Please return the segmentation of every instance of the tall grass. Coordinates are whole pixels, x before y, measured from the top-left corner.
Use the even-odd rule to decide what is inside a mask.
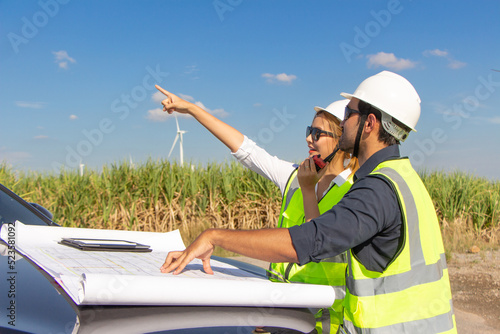
[[[64,226],[147,231],[170,231],[179,228],[188,240],[207,227],[242,229],[252,229],[275,226],[279,212],[281,197],[278,189],[270,182],[234,162],[221,164],[211,163],[206,166],[182,166],[166,161],[149,161],[133,168],[127,162],[105,166],[101,172],[86,170],[82,177],[75,171],[63,171],[59,174],[15,173],[5,165],[0,165],[0,182],[29,201],[41,204],[53,213],[57,223]]]
[[[147,231],[168,231],[179,228],[188,243],[202,230],[211,227],[237,229],[251,229],[275,227],[280,209],[281,196],[277,187],[269,181],[234,162],[182,167],[174,162],[150,160],[134,168],[125,162],[105,166],[101,172],[86,170],[83,176],[72,170],[63,171],[58,174],[16,173],[4,164],[0,166],[0,182],[29,201],[41,204],[53,213],[56,222],[64,226]],[[498,247],[500,211],[498,207],[500,196],[500,184],[459,172],[447,174],[442,172],[423,172],[421,176],[433,200],[442,228],[445,244],[448,251],[463,251],[471,245],[480,242],[489,247]]]
[[[500,182],[494,182],[459,171],[455,171],[448,174],[441,172],[422,172],[421,177],[434,203],[441,225],[446,248],[451,251],[465,251],[474,245],[498,248],[500,232]]]

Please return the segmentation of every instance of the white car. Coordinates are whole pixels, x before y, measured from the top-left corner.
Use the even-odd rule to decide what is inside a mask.
[[[314,327],[314,316],[309,309],[260,307],[157,306],[77,306],[53,278],[14,251],[7,243],[0,240],[0,269],[3,274],[0,280],[0,333],[121,333],[236,333],[300,333],[312,331]],[[18,220],[28,224],[37,225],[60,226],[52,220],[52,213],[39,205],[27,202],[4,186],[0,184],[0,226]],[[265,276],[265,270],[261,268],[235,260],[215,257],[217,260],[234,265],[243,270]]]

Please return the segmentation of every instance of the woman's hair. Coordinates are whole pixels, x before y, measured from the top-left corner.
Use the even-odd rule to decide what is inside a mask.
[[[340,122],[337,117],[334,116],[328,112],[324,111],[325,110],[321,110],[316,113],[315,117],[320,116],[318,115],[323,115],[327,121],[331,132],[333,132],[335,136],[335,139],[339,140],[339,139],[342,134],[342,129],[340,126]],[[343,151],[339,150],[337,154],[342,156],[343,160],[350,160],[346,168],[350,168],[352,171],[352,173],[355,173],[359,167],[358,159],[350,156],[352,155]]]

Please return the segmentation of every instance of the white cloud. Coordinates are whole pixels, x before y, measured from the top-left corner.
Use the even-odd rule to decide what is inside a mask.
[[[230,115],[228,114],[230,113],[226,112],[223,108],[219,108],[211,110],[208,112],[215,116],[219,118],[224,118]]]
[[[489,123],[496,124],[500,124],[500,116],[496,116],[498,117],[493,117],[488,119]]]
[[[495,124],[493,125],[499,124],[500,126],[500,116],[491,117],[477,116],[466,117],[462,115],[459,115],[465,118],[467,118],[471,121],[474,121],[479,124],[485,124],[483,123],[491,124]],[[468,116],[470,115],[465,115]]]
[[[15,103],[18,107],[36,109],[40,109],[44,107],[46,103],[42,102],[34,102],[20,101],[16,101]]]
[[[172,116],[170,115],[161,108],[155,108],[157,109],[148,110],[148,116],[147,114],[146,118],[154,122],[163,122],[167,120],[167,119]]]
[[[257,108],[262,107],[262,103],[257,103],[259,102],[253,104],[253,106]]]
[[[152,100],[156,103],[160,103],[167,98],[164,94],[159,91],[156,91],[152,96]],[[195,100],[192,96],[179,93],[178,96],[183,99],[190,102],[194,102]]]
[[[432,50],[427,50],[423,52],[424,56],[434,56],[443,57],[447,57],[449,53],[448,52],[448,51],[436,49]]]
[[[78,116],[77,116],[73,114],[69,116],[70,121],[71,120],[75,120],[78,119]]]
[[[225,111],[225,110],[221,108],[215,109],[212,110],[206,107],[205,107],[203,103],[199,101],[195,101],[194,104],[205,110],[209,113],[219,118],[224,118],[228,116],[230,114]]]
[[[53,52],[54,56],[55,54],[55,61],[61,69],[68,69],[69,63],[76,63],[76,60],[68,55],[67,51],[63,50]]]
[[[297,78],[295,75],[288,75],[284,73],[281,73],[276,75],[276,78],[278,81],[290,83]]]
[[[382,66],[394,70],[400,70],[407,69],[415,67],[417,63],[407,59],[398,58],[392,53],[379,52],[379,53],[365,56],[369,59],[367,64],[368,68],[376,68]]]
[[[266,78],[268,82],[272,82],[273,78],[274,80],[275,75],[269,73],[265,73],[261,75],[262,77]]]
[[[188,65],[190,66],[186,66],[186,72],[185,70],[184,74],[191,74],[199,71],[198,67],[196,66],[198,65]]]
[[[185,100],[190,102],[194,102],[195,100],[192,96],[188,95],[186,95],[181,93],[180,92],[179,97]]]
[[[452,69],[459,69],[467,65],[466,64],[466,63],[455,60],[450,59],[448,64],[447,66]]]
[[[459,69],[467,65],[465,62],[462,62],[454,59],[449,52],[444,50],[435,49],[433,50],[427,50],[423,52],[423,55],[428,57],[429,56],[435,56],[445,58],[448,62],[447,67],[451,69]]]
[[[165,111],[161,108],[154,109],[148,110],[148,114],[146,118],[154,122],[164,122],[170,118],[174,118],[174,115],[169,113]],[[229,114],[228,112],[221,108],[211,110],[205,107],[202,103],[198,101],[194,104],[204,109],[211,114],[219,118],[223,118],[228,116]],[[191,118],[191,116],[187,114],[176,113],[177,117],[182,118]]]
[[[164,122],[171,118],[174,118],[174,114],[170,114],[162,109],[163,108],[158,108],[149,110],[147,115],[146,118],[154,122]],[[190,114],[175,113],[178,118],[191,118]]]
[[[285,73],[277,74],[265,73],[261,75],[262,77],[266,78],[268,83],[276,83],[291,84],[296,78],[297,80],[297,76],[292,74],[289,75]]]
[[[167,98],[166,97],[163,93],[162,93],[159,91],[155,92],[152,96],[152,100],[157,103],[162,103],[160,102]]]
[[[47,139],[50,138],[46,135],[37,135],[39,136],[35,136],[34,139],[39,140]]]

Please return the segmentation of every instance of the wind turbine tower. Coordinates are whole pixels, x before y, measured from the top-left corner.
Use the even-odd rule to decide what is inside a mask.
[[[83,176],[84,170],[84,166],[85,166],[80,159],[79,170],[80,177]]]
[[[177,117],[178,116],[174,115],[175,117],[177,128],[177,133],[170,151],[167,158],[170,158],[170,156],[178,140],[180,139],[180,162],[181,168],[183,165],[183,134],[187,132],[188,131],[180,130],[180,129]]]

